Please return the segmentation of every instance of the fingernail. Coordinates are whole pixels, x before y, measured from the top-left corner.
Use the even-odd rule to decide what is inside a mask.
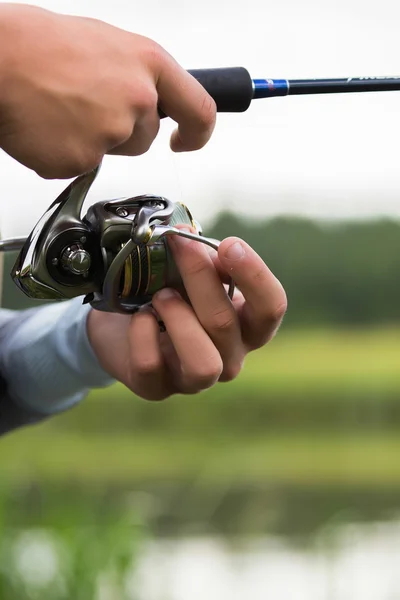
[[[224,255],[227,259],[235,261],[241,259],[245,254],[245,250],[242,244],[238,241],[236,241],[228,247],[225,251]]]
[[[165,301],[169,300],[173,298],[178,298],[180,297],[178,292],[172,288],[164,288],[159,291],[155,295],[157,300]]]

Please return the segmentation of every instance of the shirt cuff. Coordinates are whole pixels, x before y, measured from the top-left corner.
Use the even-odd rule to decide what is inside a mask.
[[[87,317],[91,309],[90,305],[82,305],[82,298],[77,298],[70,301],[44,306],[37,310],[19,326],[16,318],[16,327],[2,344],[2,371],[8,385],[9,394],[20,404],[40,413],[49,415],[66,410],[83,399],[91,388],[110,386],[115,381],[100,365],[88,339],[87,330]]]

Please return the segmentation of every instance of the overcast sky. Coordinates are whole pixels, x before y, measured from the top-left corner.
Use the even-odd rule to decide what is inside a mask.
[[[300,214],[323,218],[368,217],[377,215],[400,216],[400,92],[333,96],[279,98],[254,102],[246,113],[238,115],[220,115],[212,141],[201,151],[183,155],[173,155],[167,146],[172,123],[165,121],[153,147],[145,156],[137,158],[106,157],[89,201],[145,193],[157,193],[188,204],[200,221],[213,216],[219,208],[232,206],[236,209],[257,215]],[[244,65],[254,77],[297,78],[391,75],[400,75],[400,3],[396,0],[270,0],[111,0],[44,0],[31,3],[62,12],[96,17],[157,40],[186,68]],[[67,183],[62,181],[46,182],[0,152],[0,216],[3,236],[28,233],[41,214]]]

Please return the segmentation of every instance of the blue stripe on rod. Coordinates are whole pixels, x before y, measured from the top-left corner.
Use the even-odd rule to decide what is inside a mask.
[[[288,80],[284,79],[253,79],[254,89],[254,99],[263,98],[273,97],[278,96],[285,96],[289,94],[289,84]]]

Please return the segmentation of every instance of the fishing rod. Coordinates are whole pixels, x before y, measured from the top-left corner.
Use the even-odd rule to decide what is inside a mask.
[[[86,303],[99,310],[132,314],[144,305],[150,304],[154,293],[164,287],[175,287],[185,296],[185,289],[167,242],[169,235],[182,236],[218,249],[219,241],[204,236],[200,226],[184,204],[173,202],[161,196],[145,195],[97,202],[90,207],[85,215],[81,214],[85,198],[101,166],[75,179],[50,206],[27,238],[16,238],[0,241],[0,251],[20,251],[11,273],[13,281],[30,298],[56,300],[83,296]],[[393,91],[400,90],[400,77],[363,77],[359,78],[294,80],[280,79],[252,79],[248,71],[241,67],[220,69],[203,69],[189,71],[203,86],[215,100],[218,112],[245,112],[253,100],[293,95]],[[235,286],[231,279],[227,295],[232,298]],[[192,233],[179,229],[180,224],[191,225]],[[161,118],[166,117],[160,106],[159,113]]]
[[[191,70],[187,71],[199,81],[216,102],[218,112],[243,112],[247,110],[253,100],[294,95],[330,94],[345,93],[400,91],[400,77],[368,77],[329,79],[253,79],[247,69],[240,67],[232,67],[230,68],[200,69]]]

